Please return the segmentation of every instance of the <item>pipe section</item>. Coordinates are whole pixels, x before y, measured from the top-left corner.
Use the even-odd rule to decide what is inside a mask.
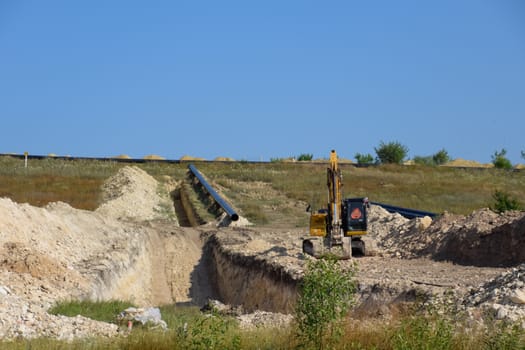
[[[232,221],[237,221],[239,218],[238,214],[231,207],[213,188],[204,178],[202,175],[192,163],[188,167],[191,172],[199,181],[203,185],[206,190],[214,199],[228,215]]]
[[[376,202],[370,202],[370,204],[377,205],[382,207],[386,210],[391,213],[398,213],[403,216],[409,219],[420,217],[428,216],[432,218],[434,218],[439,214],[414,209],[404,208]]]

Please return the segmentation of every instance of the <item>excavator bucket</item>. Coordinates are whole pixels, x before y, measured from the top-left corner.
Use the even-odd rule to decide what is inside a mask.
[[[303,253],[312,256],[316,258],[322,258],[328,255],[335,256],[339,259],[344,260],[352,258],[352,246],[351,237],[343,237],[342,244],[334,245],[330,245],[330,238],[326,237],[309,237],[303,239],[302,246]]]

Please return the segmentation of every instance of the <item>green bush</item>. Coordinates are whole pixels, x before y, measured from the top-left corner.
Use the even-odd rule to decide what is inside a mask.
[[[344,269],[335,257],[329,256],[322,259],[307,260],[305,274],[301,284],[301,292],[296,304],[295,317],[297,325],[297,336],[306,347],[313,346],[320,349],[330,344],[334,345],[343,334],[343,321],[353,303],[356,287],[354,279],[356,272],[356,266]]]
[[[514,198],[509,194],[503,191],[496,190],[493,195],[494,203],[489,207],[494,211],[500,213],[510,210],[522,210],[522,206],[520,204],[517,199]]]
[[[502,169],[510,169],[512,168],[512,164],[508,158],[506,158],[506,153],[508,152],[504,149],[503,148],[500,152],[496,151],[492,157],[492,162],[495,168]]]
[[[372,155],[368,153],[369,154],[364,154],[356,153],[354,157],[356,160],[358,164],[372,164],[374,161],[374,159]]]
[[[375,153],[376,151],[378,161],[383,164],[401,164],[404,159],[408,153],[408,148],[397,141],[393,142],[385,143],[381,140],[379,147],[375,148]]]
[[[313,154],[302,154],[297,157],[297,161],[311,161],[313,158]]]
[[[441,165],[446,163],[450,161],[450,157],[448,153],[445,149],[442,149],[436,153],[432,156],[433,163],[436,165]]]
[[[443,149],[430,156],[415,156],[413,160],[414,160],[414,163],[422,165],[431,166],[441,165],[446,163],[450,161],[450,158],[447,151]]]
[[[396,332],[392,340],[392,348],[396,350],[407,349],[412,349],[445,350],[454,348],[454,325],[451,320],[443,316],[438,318],[432,319],[431,317],[419,316],[409,317],[403,320],[400,327]]]
[[[489,324],[489,329],[483,340],[485,349],[499,349],[497,350],[506,349],[510,350],[517,349],[524,349],[524,331],[519,323],[497,322],[493,322]]]
[[[234,320],[230,319],[214,314],[210,314],[199,317],[193,324],[189,325],[187,330],[183,329],[182,340],[183,348],[196,349],[240,349],[240,338],[238,334],[235,334],[236,325]]]

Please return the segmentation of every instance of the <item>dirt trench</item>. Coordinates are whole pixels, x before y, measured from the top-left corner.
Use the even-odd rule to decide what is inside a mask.
[[[280,265],[270,263],[252,256],[246,256],[229,251],[216,237],[217,231],[204,228],[171,228],[161,223],[153,223],[154,232],[151,237],[151,254],[152,293],[150,302],[155,305],[175,303],[179,305],[195,305],[202,307],[210,300],[217,300],[225,304],[242,307],[243,311],[248,312],[259,310],[272,312],[289,313],[293,311],[297,293],[297,277],[289,273]]]
[[[190,201],[185,187],[179,186],[171,192],[174,208],[179,226],[174,226],[173,222],[160,220],[148,222],[149,239],[145,243],[149,246],[145,251],[150,262],[149,273],[151,273],[151,291],[147,302],[157,305],[174,303],[183,305],[190,304],[202,307],[210,300],[217,300],[225,304],[240,306],[247,312],[258,310],[287,313],[292,311],[297,293],[297,281],[280,266],[267,263],[262,260],[229,251],[221,240],[217,239],[218,232],[226,231],[225,236],[231,235],[232,239],[243,232],[241,228],[217,228],[218,222],[202,224],[202,220],[196,212]]]

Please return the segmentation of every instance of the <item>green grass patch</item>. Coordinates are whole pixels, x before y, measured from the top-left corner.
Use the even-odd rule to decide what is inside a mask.
[[[71,300],[58,303],[51,308],[48,312],[55,315],[62,315],[72,317],[79,315],[96,320],[111,323],[116,323],[116,318],[121,312],[130,307],[134,307],[133,303],[118,300],[102,301],[98,302],[90,301]]]

